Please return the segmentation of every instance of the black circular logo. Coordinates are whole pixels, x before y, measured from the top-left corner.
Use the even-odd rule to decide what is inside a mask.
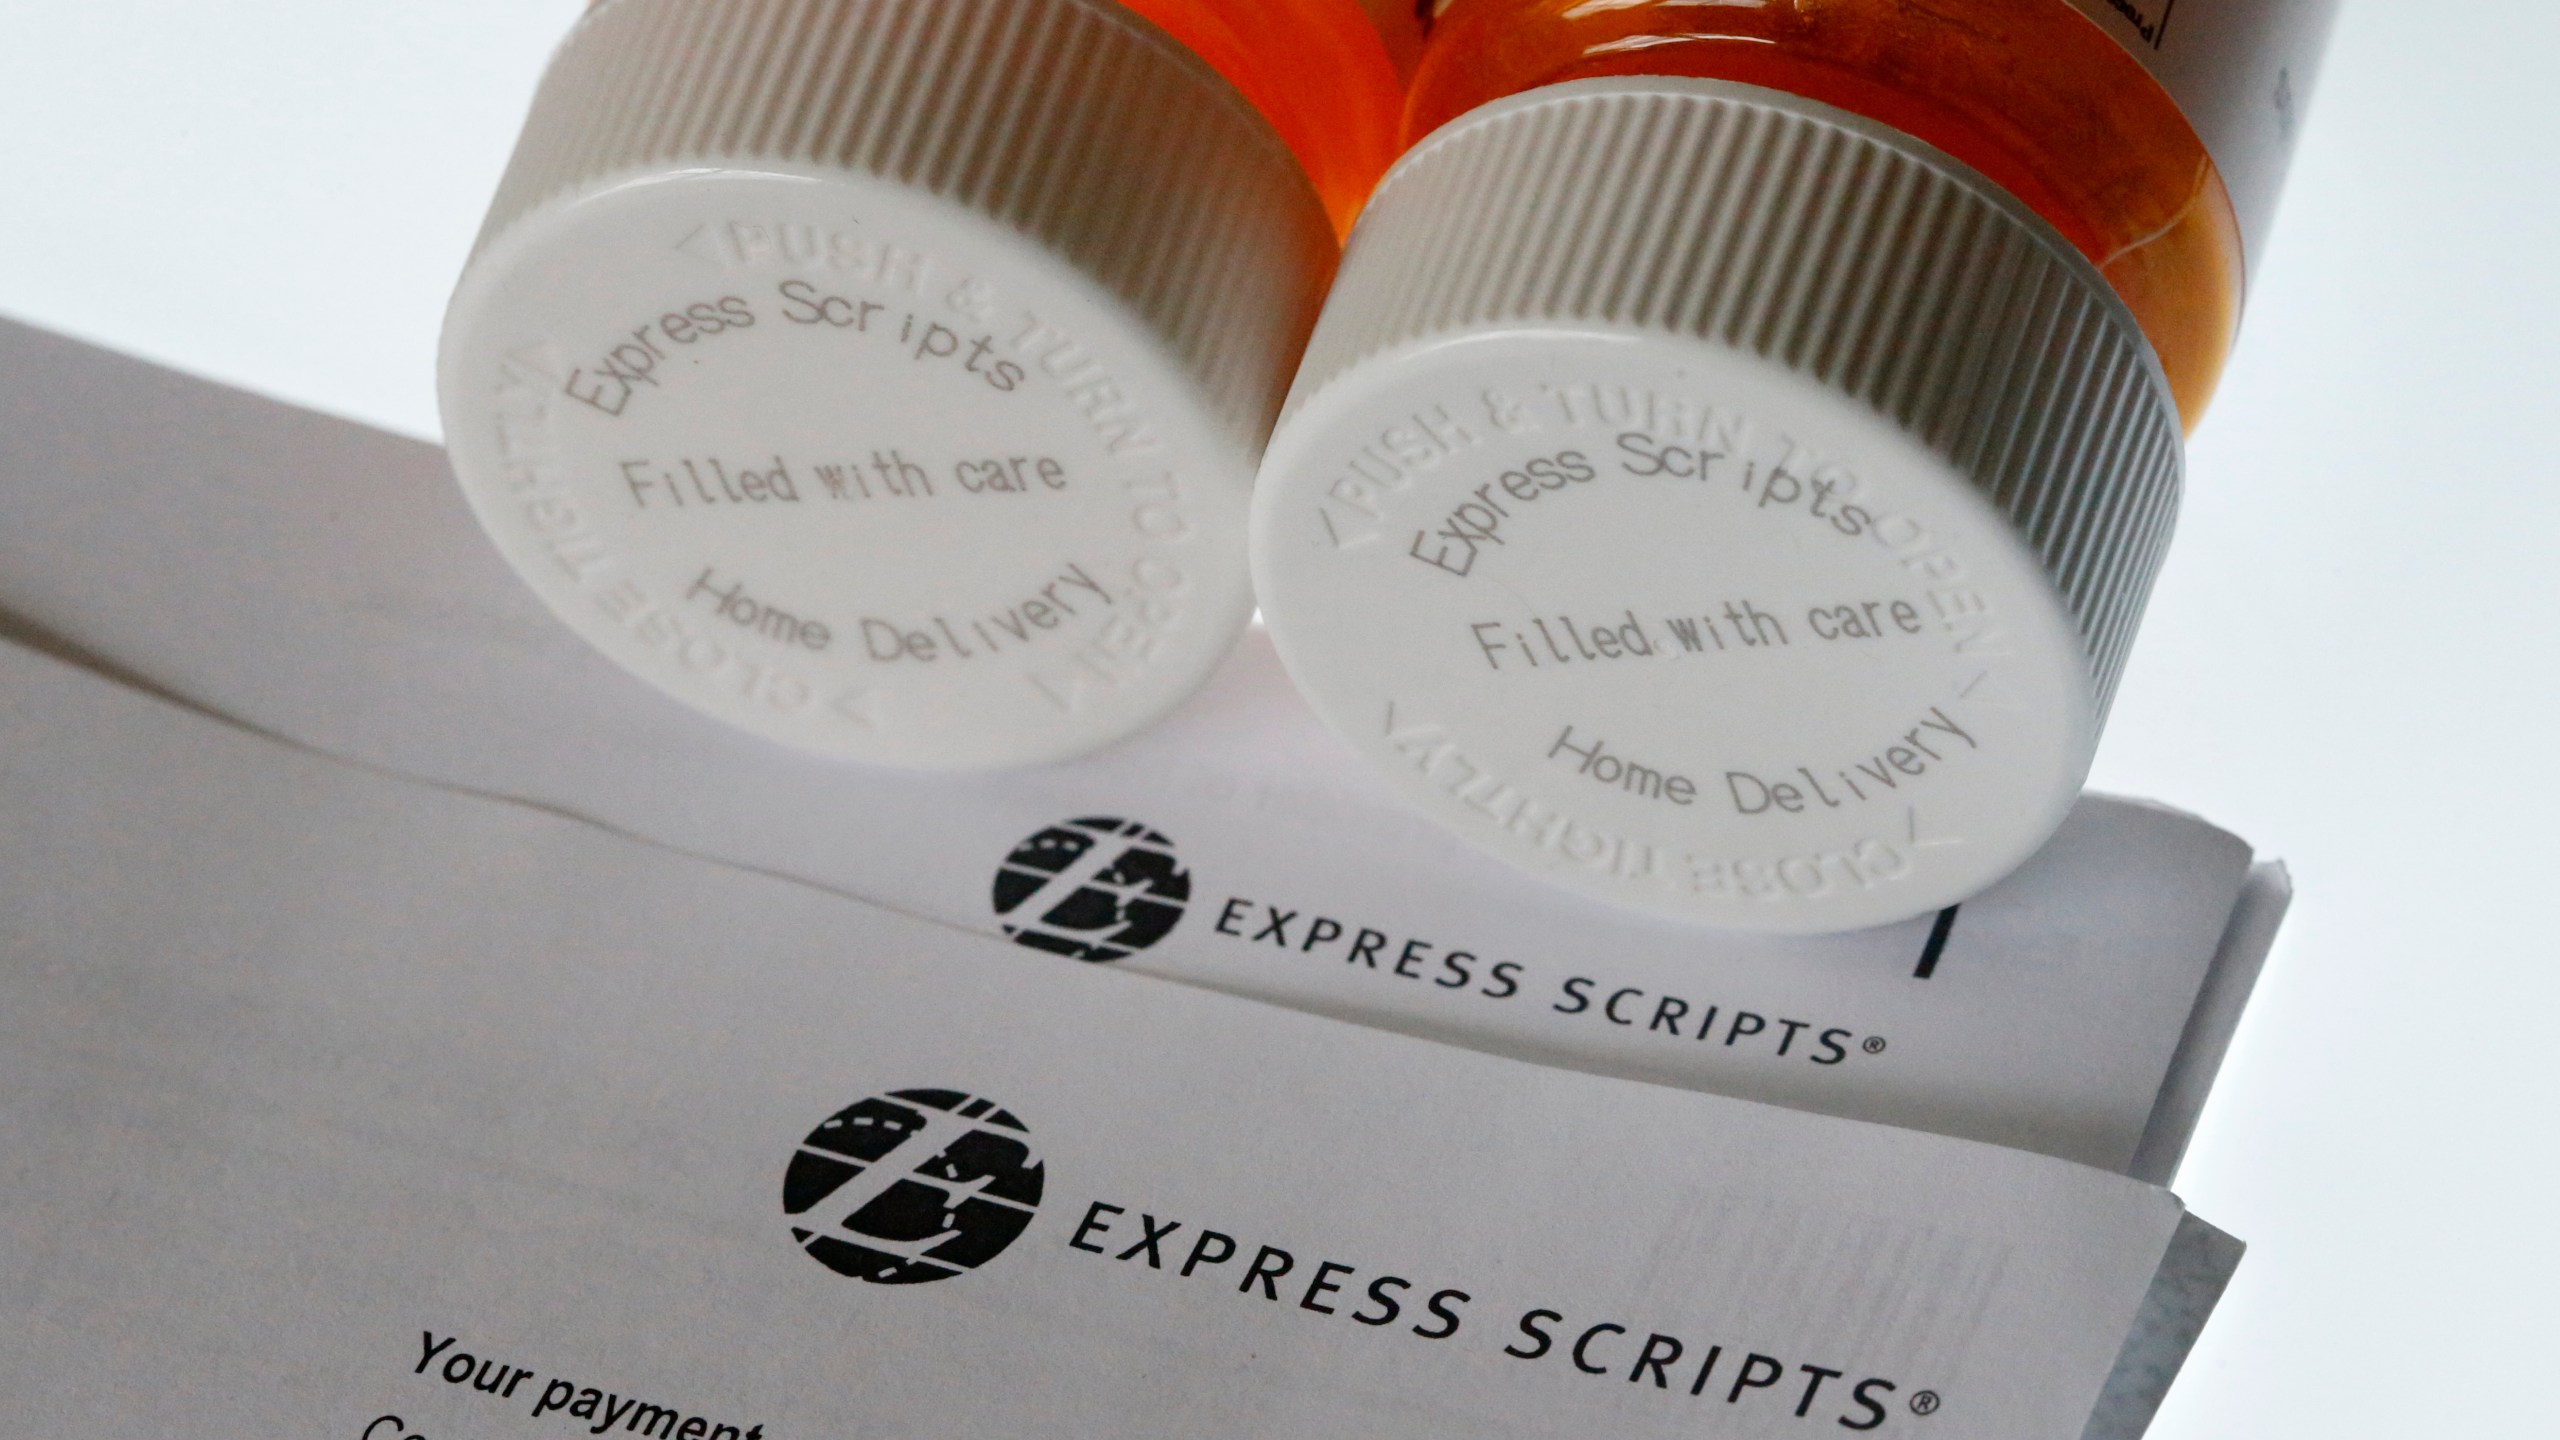
[[[791,1161],[784,1180],[784,1206],[794,1239],[808,1255],[840,1274],[879,1284],[912,1284],[940,1280],[974,1269],[1005,1250],[1026,1228],[1043,1193],[1043,1165],[1030,1151],[1026,1126],[989,1100],[947,1090],[915,1089],[864,1100],[827,1119],[808,1135]]]
[[[1017,846],[998,869],[993,888],[994,909],[1006,934],[1022,945],[1093,962],[1114,961],[1159,942],[1177,925],[1190,895],[1190,879],[1167,836],[1136,822],[1111,818],[1083,818],[1045,829]]]

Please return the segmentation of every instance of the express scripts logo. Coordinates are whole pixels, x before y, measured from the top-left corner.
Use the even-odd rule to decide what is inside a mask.
[[[784,1207],[794,1241],[812,1258],[841,1274],[876,1284],[905,1285],[943,1280],[977,1268],[1007,1249],[1029,1226],[1044,1192],[1044,1166],[1030,1148],[1027,1126],[990,1100],[950,1090],[913,1089],[867,1098],[830,1116],[809,1133],[789,1163],[784,1179]]]
[[[1437,999],[1542,1010],[1535,1022],[1584,1030],[1606,1026],[1648,1046],[1712,1052],[1753,1062],[1824,1067],[1869,1063],[1889,1050],[1888,1037],[1821,1014],[1789,1014],[1783,1007],[1683,985],[1679,994],[1654,984],[1629,984],[1553,957],[1507,957],[1465,939],[1424,934],[1390,921],[1377,925],[1301,903],[1214,892],[1200,903],[1192,960],[1290,966],[1319,986],[1376,986],[1400,1006]],[[1089,962],[1118,961],[1155,947],[1175,931],[1194,901],[1194,878],[1167,835],[1138,820],[1089,816],[1046,827],[1017,844],[997,867],[992,890],[993,911],[1003,933],[1020,945]],[[1935,973],[1956,919],[1953,908],[1937,916],[1912,978],[1925,981]]]
[[[1168,837],[1139,822],[1092,816],[1049,827],[1019,843],[997,870],[993,893],[994,909],[1005,934],[1018,944],[1090,962],[1114,961],[1146,949],[1164,939],[1181,920],[1191,896],[1191,879]]]
[[[1112,1263],[1119,1275],[1192,1288],[1205,1302],[1334,1319],[1346,1331],[1479,1348],[1579,1383],[1608,1382],[1756,1423],[1806,1421],[1813,1430],[1874,1431],[1901,1415],[1928,1417],[1940,1409],[1940,1393],[1740,1336],[1658,1328],[1575,1304],[1501,1304],[1475,1285],[1419,1280],[1437,1267],[1340,1260],[1317,1250],[1095,1198],[1070,1227],[1053,1227],[1049,1243]],[[870,1097],[829,1116],[804,1138],[785,1172],[784,1206],[793,1240],[807,1255],[840,1274],[876,1285],[912,1285],[950,1279],[988,1264],[1026,1234],[1039,1210],[1046,1178],[1023,1121],[987,1098],[946,1089],[912,1089]]]

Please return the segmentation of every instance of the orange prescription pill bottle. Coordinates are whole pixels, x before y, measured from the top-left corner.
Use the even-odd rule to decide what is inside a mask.
[[[1266,458],[1252,522],[1256,585],[1279,653],[1319,711],[1425,809],[1495,856],[1594,895],[1721,925],[1809,933],[1900,921],[1955,903],[2012,870],[2053,832],[2077,794],[2177,508],[2184,439],[2218,377],[2335,5],[2318,0],[1442,0],[1407,102],[1408,150],[1365,210]]]
[[[1056,760],[1108,743],[1160,717],[1208,676],[1253,612],[1243,533],[1255,464],[1357,207],[1394,155],[1402,92],[1395,52],[1357,0],[603,0],[584,14],[554,57],[447,315],[438,379],[449,452],[470,503],[506,558],[566,623],[643,680],[715,716],[777,741],[855,760],[932,770]]]

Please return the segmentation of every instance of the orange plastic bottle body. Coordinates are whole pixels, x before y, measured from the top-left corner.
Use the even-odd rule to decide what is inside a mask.
[[[1407,103],[1405,137],[1408,143],[1480,104],[1538,86],[1603,76],[1656,75],[1722,79],[1790,92],[1889,124],[1966,162],[2044,217],[2107,276],[2153,344],[2190,430],[2204,411],[2236,332],[2243,281],[2240,229],[2222,179],[2191,124],[2141,64],[2063,0],[1723,0],[1453,0],[1433,32]]]
[[[1338,235],[1347,233],[1362,204],[1396,155],[1404,97],[1403,72],[1419,49],[1420,22],[1396,0],[1376,0],[1365,10],[1361,0],[1120,0],[1126,8],[1147,18],[1208,63],[1271,123],[1314,184]]]
[[[1404,92],[1385,39],[1358,0],[1120,0],[1128,8],[1155,23],[1212,66],[1270,121],[1312,180],[1338,232],[1344,234],[1395,155]],[[1164,143],[1179,144],[1183,137],[1167,135]]]

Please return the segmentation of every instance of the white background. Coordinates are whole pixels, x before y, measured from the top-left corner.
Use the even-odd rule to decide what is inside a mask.
[[[2560,970],[2550,929],[2560,902],[2560,544],[2560,480],[2544,442],[2560,398],[2560,122],[2549,58],[2560,53],[2560,12],[2531,0],[2389,5],[2353,0],[2340,20],[2230,378],[2196,441],[2182,528],[2098,762],[2097,784],[2194,808],[2292,862],[2302,896],[2179,1185],[2196,1210],[2253,1242],[2251,1255],[2155,1436],[2398,1436],[2514,1433],[2538,1423],[2530,1375],[2549,1374],[2560,1286],[2560,1083]],[[0,310],[219,378],[423,436],[436,433],[430,372],[441,305],[494,184],[542,57],[578,8],[574,0],[435,0],[400,6],[325,0],[0,0]]]

